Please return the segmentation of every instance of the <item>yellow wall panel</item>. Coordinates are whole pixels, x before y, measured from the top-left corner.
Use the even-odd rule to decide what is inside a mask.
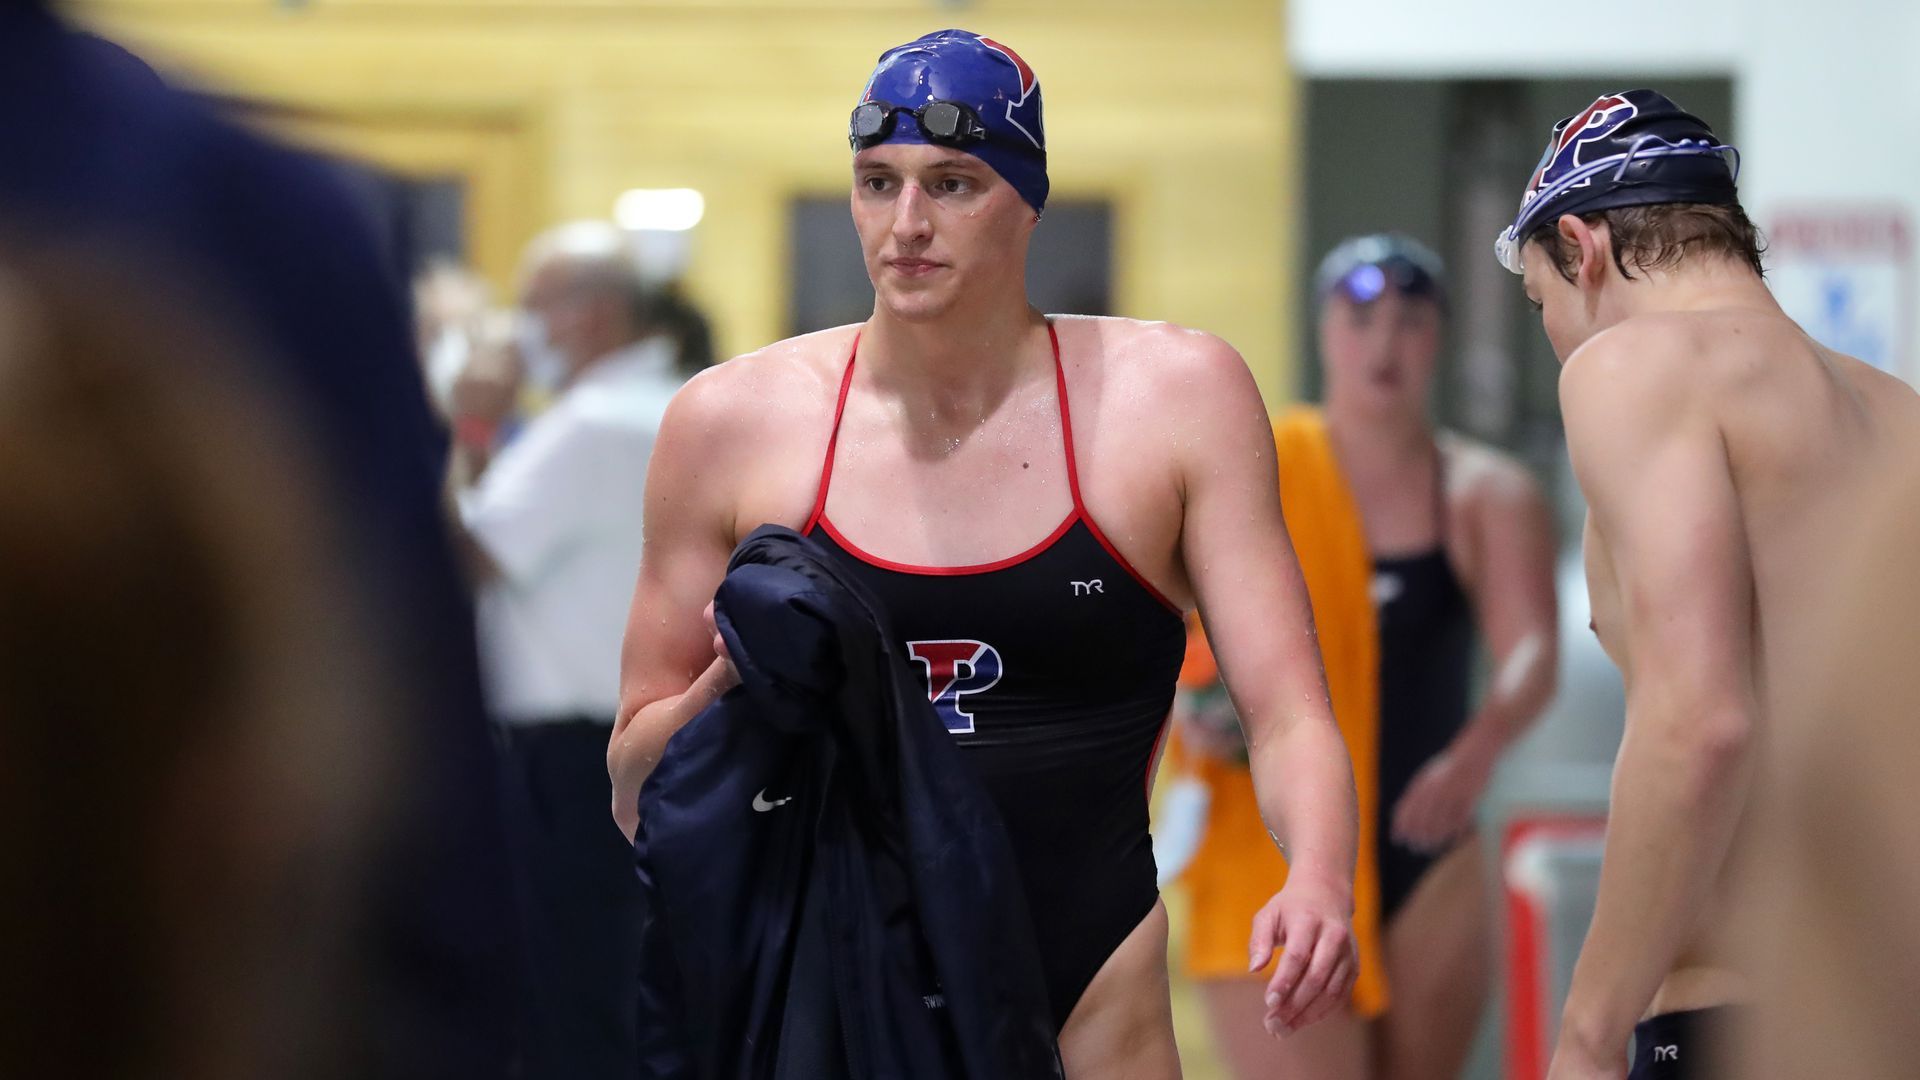
[[[1295,206],[1296,91],[1283,59],[1280,10],[1266,0],[981,2],[956,11],[913,0],[320,0],[291,5],[264,0],[92,0],[76,7],[104,30],[164,65],[291,114],[283,130],[408,172],[467,176],[474,261],[503,288],[510,282],[518,246],[538,228],[566,218],[609,215],[616,195],[631,187],[694,186],[708,199],[686,285],[713,316],[722,349],[741,352],[779,336],[787,323],[787,202],[796,195],[843,191],[849,179],[844,120],[876,55],[886,46],[956,22],[1013,44],[1042,76],[1055,192],[1066,197],[1110,197],[1116,209],[1115,305],[1126,314],[1174,320],[1221,334],[1244,352],[1273,403],[1290,384],[1292,334],[1284,329]]]

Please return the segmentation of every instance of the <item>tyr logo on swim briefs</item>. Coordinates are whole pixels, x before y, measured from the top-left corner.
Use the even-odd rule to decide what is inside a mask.
[[[906,643],[910,657],[922,665],[927,673],[930,700],[949,732],[959,734],[972,733],[975,729],[973,714],[961,706],[964,696],[982,693],[997,684],[1003,672],[1001,657],[995,648],[981,641],[970,639],[910,641]]]

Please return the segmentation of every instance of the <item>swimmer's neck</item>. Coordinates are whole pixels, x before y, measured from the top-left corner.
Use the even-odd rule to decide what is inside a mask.
[[[1033,375],[1044,352],[1047,359],[1045,317],[1029,305],[1001,305],[987,312],[969,312],[966,316],[911,322],[897,318],[879,306],[863,330],[858,352],[865,381],[915,408],[938,414],[986,415],[1016,386]]]
[[[1356,409],[1343,409],[1338,402],[1330,399],[1325,410],[1328,429],[1339,460],[1349,469],[1357,468],[1370,472],[1399,470],[1430,461],[1438,449],[1434,431],[1424,412],[1401,416],[1388,416]]]
[[[1762,279],[1744,264],[1725,258],[1696,260],[1671,270],[1636,270],[1634,280],[1619,279],[1617,273],[1609,279],[1607,303],[1620,321],[1644,315],[1714,311],[1735,309],[1782,315],[1782,309]]]

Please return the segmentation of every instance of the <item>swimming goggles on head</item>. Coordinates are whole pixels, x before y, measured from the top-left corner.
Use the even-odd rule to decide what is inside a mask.
[[[891,136],[900,113],[911,115],[929,142],[950,147],[963,147],[970,143],[991,139],[991,133],[973,108],[961,102],[934,100],[914,109],[876,100],[862,102],[852,111],[849,123],[849,144],[855,152],[883,143]]]

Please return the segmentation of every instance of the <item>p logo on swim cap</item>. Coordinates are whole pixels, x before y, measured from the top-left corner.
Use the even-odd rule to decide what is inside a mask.
[[[1595,155],[1595,147],[1603,145],[1606,137],[1639,113],[1639,107],[1623,95],[1603,95],[1580,114],[1559,121],[1522,199],[1523,207],[1535,199],[1549,180],[1566,177]],[[1573,186],[1585,186],[1591,183],[1590,175]]]
[[[860,104],[881,103],[888,107],[886,126],[877,127],[857,109],[849,134],[856,148],[887,143],[935,143],[951,146],[980,158],[1006,180],[1036,212],[1043,209],[1049,190],[1040,84],[1032,68],[1009,46],[967,31],[947,28],[884,51],[866,85]],[[936,102],[966,107],[959,127],[927,132],[915,113]],[[971,137],[967,123],[977,118],[981,137]],[[952,110],[938,114],[945,121]]]
[[[1039,90],[1037,77],[1029,65],[1010,48],[986,37],[979,37],[981,45],[1004,56],[1014,65],[1019,77],[1019,98],[1007,101],[1004,119],[1028,138],[1036,150],[1044,154],[1044,133],[1042,129],[1039,102],[1034,96]],[[1029,111],[1027,103],[1030,98],[1034,101]]]
[[[1586,214],[1619,207],[1672,203],[1735,204],[1738,150],[1720,141],[1708,125],[1656,91],[1640,89],[1601,96],[1583,111],[1558,122],[1530,179],[1514,223],[1496,238],[1495,253],[1502,265],[1517,275],[1522,272],[1521,251],[1534,229],[1565,214]]]

